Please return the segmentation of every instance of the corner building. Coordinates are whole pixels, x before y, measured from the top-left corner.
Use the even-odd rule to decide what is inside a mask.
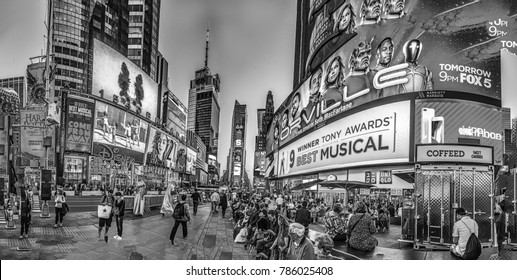
[[[493,218],[493,196],[500,193],[494,183],[495,172],[502,164],[503,144],[501,102],[501,61],[499,49],[490,51],[490,58],[473,54],[479,51],[488,51],[482,46],[470,49],[489,31],[489,21],[510,21],[508,15],[509,3],[497,1],[501,6],[483,3],[451,10],[462,5],[461,1],[435,2],[420,0],[413,1],[339,0],[298,0],[293,91],[278,107],[267,132],[266,153],[266,177],[279,192],[289,192],[299,184],[318,179],[329,181],[338,180],[363,182],[371,187],[349,189],[313,187],[312,195],[318,195],[330,203],[342,200],[350,204],[362,200],[408,205],[403,220],[410,226],[403,228],[402,237],[416,248],[446,247],[452,243],[452,232],[457,207],[464,207],[478,223],[480,241],[487,246],[494,245]],[[458,19],[470,15],[479,9],[486,11],[486,33],[476,33]],[[516,216],[510,218],[511,230],[515,232]]]

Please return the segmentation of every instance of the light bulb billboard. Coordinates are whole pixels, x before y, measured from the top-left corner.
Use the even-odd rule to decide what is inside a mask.
[[[479,102],[501,102],[501,49],[512,45],[507,42],[517,38],[517,28],[515,22],[515,4],[505,0],[483,1],[428,1],[420,0],[408,1],[352,0],[348,1],[313,1],[307,20],[307,41],[309,45],[305,63],[301,63],[306,78],[279,107],[268,132],[267,147],[268,154],[278,147],[282,147],[297,138],[315,131],[332,121],[341,118],[347,111],[367,103],[373,106],[388,97],[416,92],[428,92],[445,91],[466,93]]]

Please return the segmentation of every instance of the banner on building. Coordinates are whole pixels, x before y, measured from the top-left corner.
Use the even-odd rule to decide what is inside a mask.
[[[176,160],[178,145],[178,140],[169,135],[161,130],[154,127],[150,126],[149,131],[149,136],[145,154],[145,165],[154,165],[172,168],[176,168]]]
[[[85,152],[87,153],[91,152],[95,107],[94,101],[72,95],[68,95],[67,101],[67,112],[66,135],[66,150],[71,151]]]
[[[52,168],[55,164],[55,151],[54,140],[55,132],[54,127],[47,127],[45,124],[46,112],[41,110],[20,110],[21,122],[20,137],[21,153],[22,159],[21,163],[29,166],[29,161],[40,161],[40,165],[44,165],[45,152],[45,148],[43,145],[43,139],[50,136],[52,146],[47,148],[47,154],[48,166]]]

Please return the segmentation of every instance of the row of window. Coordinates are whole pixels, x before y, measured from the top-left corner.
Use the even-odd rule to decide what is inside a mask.
[[[54,12],[54,19],[56,20],[60,20],[69,22],[80,26],[86,26],[87,24],[87,22],[73,15],[68,14],[60,12]]]
[[[54,26],[54,30],[63,32],[67,33],[81,37],[85,38],[87,33],[86,32],[82,30],[68,25],[57,23],[55,23]]]
[[[56,3],[55,4],[55,10],[57,10],[62,9],[70,12],[74,14],[80,14],[86,16],[88,16],[88,10],[82,8],[82,5],[80,6],[70,3],[58,2]]]
[[[55,57],[54,60],[57,64],[62,65],[64,65],[76,68],[82,69],[84,68],[84,64],[83,63],[68,59],[65,58]]]
[[[63,87],[67,85],[68,83],[69,88],[72,89],[76,89],[80,90],[82,85],[78,83],[70,81],[56,79],[55,82],[55,86],[58,87]],[[65,90],[64,88],[63,90]]]
[[[129,18],[129,22],[142,23],[143,21],[143,16],[141,15],[130,15]]]
[[[143,12],[143,6],[141,5],[129,5],[129,11],[132,12]]]
[[[68,55],[82,59],[85,59],[86,57],[86,53],[82,52],[72,49],[65,47],[58,46],[54,46],[54,52],[63,54]]]
[[[83,48],[83,49],[87,47],[85,41],[81,40],[83,38],[80,38],[76,36],[69,36],[65,35],[62,33],[54,33],[53,37],[53,41],[59,43],[61,43],[78,47]]]
[[[142,50],[140,49],[129,49],[128,52],[128,56],[141,56],[142,54]]]
[[[77,72],[72,70],[57,68],[56,73],[58,75],[64,76],[65,77],[69,77],[77,79],[81,79],[81,81],[84,77],[84,74],[82,73]]]
[[[142,38],[129,38],[128,44],[131,45],[141,45],[142,43]]]

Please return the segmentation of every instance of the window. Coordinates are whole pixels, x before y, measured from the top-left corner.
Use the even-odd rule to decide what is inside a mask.
[[[0,145],[0,155],[5,155],[5,145],[1,144],[3,145]]]
[[[4,117],[0,117],[0,131],[4,130],[5,128],[5,119]]]

